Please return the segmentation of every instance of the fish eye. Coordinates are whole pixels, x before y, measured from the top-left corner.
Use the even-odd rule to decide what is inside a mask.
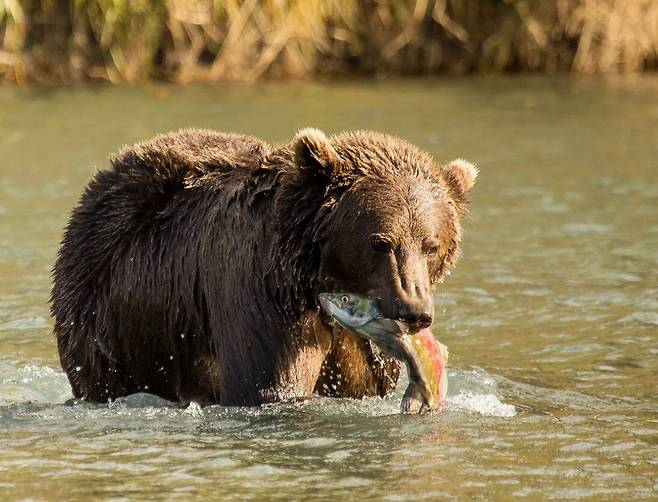
[[[341,298],[341,302],[344,303],[348,303],[349,301],[349,296],[345,295],[344,294]]]

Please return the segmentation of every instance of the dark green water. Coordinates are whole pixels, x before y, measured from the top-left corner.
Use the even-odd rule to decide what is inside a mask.
[[[188,499],[193,498],[442,500],[657,499],[658,491],[658,78],[600,81],[516,77],[492,80],[434,80],[210,87],[88,88],[61,90],[0,89],[0,499]],[[481,171],[465,233],[463,257],[455,272],[439,287],[435,333],[451,349],[448,411],[421,416],[399,416],[400,391],[388,400],[318,400],[253,409],[177,407],[148,396],[135,396],[108,406],[63,406],[71,391],[59,365],[48,312],[49,274],[69,212],[89,178],[119,146],[188,125],[243,132],[276,141],[289,139],[299,127],[314,126],[333,133],[345,129],[374,129],[403,136],[445,161],[460,156],[477,163]]]

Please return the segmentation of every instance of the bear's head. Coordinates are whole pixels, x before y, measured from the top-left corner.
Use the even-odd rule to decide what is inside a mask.
[[[477,169],[464,160],[455,160],[443,166],[437,164],[430,155],[401,139],[373,132],[346,133],[330,137],[315,129],[304,129],[298,133],[291,148],[293,165],[285,174],[277,198],[277,214],[283,250],[300,280],[299,296],[307,304],[316,301],[317,293],[324,291],[343,291],[366,295],[376,299],[386,317],[398,319],[418,328],[429,326],[433,319],[433,293],[436,286],[453,266],[460,251],[462,217],[466,210],[468,193],[475,181]]]

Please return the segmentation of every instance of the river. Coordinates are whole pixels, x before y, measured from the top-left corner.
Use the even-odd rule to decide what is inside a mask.
[[[487,500],[625,500],[658,498],[658,79],[653,77],[610,79],[517,77],[503,78],[435,79],[312,83],[265,83],[256,85],[35,88],[0,87],[0,499],[71,500],[124,499]],[[259,408],[181,407],[147,395],[137,395],[106,405],[66,405],[72,391],[60,368],[48,308],[51,269],[69,213],[93,172],[107,165],[107,156],[121,147],[162,132],[190,126],[242,132],[284,142],[298,129],[310,125],[332,133],[347,129],[374,129],[405,137],[444,161],[463,156],[481,169],[465,228],[463,255],[456,269],[437,290],[434,334],[450,348],[448,407],[444,412],[414,416],[398,414],[404,381],[391,398],[357,400],[314,399]]]

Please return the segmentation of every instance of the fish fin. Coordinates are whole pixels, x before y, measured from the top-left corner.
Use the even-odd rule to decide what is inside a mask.
[[[448,389],[448,381],[447,372],[445,366],[444,366],[441,373],[439,383],[439,401],[445,401],[447,395]]]

